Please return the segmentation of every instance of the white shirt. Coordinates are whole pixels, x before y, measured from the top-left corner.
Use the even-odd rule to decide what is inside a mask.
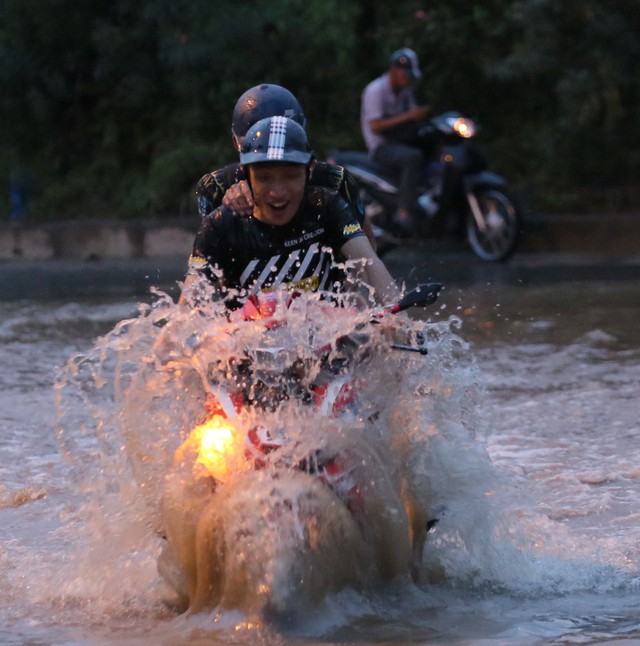
[[[370,121],[391,117],[405,112],[417,105],[413,90],[409,87],[402,90],[397,94],[392,90],[389,74],[384,74],[374,80],[365,87],[361,97],[361,130],[365,143],[370,154],[374,152],[376,148],[386,141],[384,135],[375,133],[371,130]]]

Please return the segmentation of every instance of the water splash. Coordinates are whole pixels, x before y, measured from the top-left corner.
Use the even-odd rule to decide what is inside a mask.
[[[316,348],[359,330],[356,375],[361,406],[350,415],[332,420],[333,432],[343,437],[365,436],[383,452],[386,471],[423,511],[426,521],[437,521],[428,538],[418,577],[423,585],[436,581],[473,588],[535,592],[590,586],[604,571],[591,568],[589,576],[577,577],[573,539],[535,510],[525,478],[495,469],[482,442],[490,422],[483,408],[485,394],[471,348],[459,335],[460,320],[455,317],[437,321],[402,320],[400,332],[409,339],[423,338],[429,350],[428,356],[390,350],[384,336],[394,332],[378,326],[374,343],[367,328],[372,312],[342,305],[348,316],[328,316],[327,304],[316,295],[306,295],[290,303],[283,297],[276,305],[273,320],[287,323],[266,328],[261,321],[232,321],[221,303],[207,302],[195,311],[177,305],[165,294],[157,292],[154,304],[141,306],[136,317],[120,322],[87,353],[71,358],[56,383],[59,441],[75,472],[78,493],[83,497],[74,521],[85,526],[85,552],[78,562],[75,585],[67,584],[71,594],[118,598],[121,568],[131,573],[129,596],[141,591],[135,581],[144,581],[150,590],[159,590],[153,567],[161,546],[163,482],[175,453],[193,427],[202,421],[208,397],[219,392],[227,377],[237,377],[238,358],[250,359],[263,384],[282,383],[282,375],[295,366],[304,366],[317,377]],[[286,397],[272,408],[248,408],[239,413],[241,425],[247,429],[259,422],[285,431],[298,452],[295,461],[317,448],[305,429],[314,428],[316,439],[324,435],[310,405]],[[86,586],[81,574],[88,566],[109,571],[101,586]]]

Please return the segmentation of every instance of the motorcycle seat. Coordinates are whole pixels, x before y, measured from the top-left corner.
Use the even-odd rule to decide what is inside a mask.
[[[331,163],[339,164],[347,169],[356,179],[365,182],[384,183],[384,190],[390,193],[397,193],[397,188],[395,185],[396,178],[392,177],[384,167],[371,159],[368,153],[357,151],[339,151],[335,150],[330,152],[330,157]]]
[[[338,165],[347,166],[355,165],[374,174],[380,175],[384,175],[384,170],[382,166],[371,159],[371,158],[367,152],[359,151],[352,151],[334,150],[330,152],[330,158],[334,160]]]

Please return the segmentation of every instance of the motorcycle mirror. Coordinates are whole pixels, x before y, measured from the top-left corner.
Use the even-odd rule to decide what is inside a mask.
[[[426,306],[432,304],[437,300],[439,292],[442,290],[443,286],[441,283],[425,283],[418,286],[406,293],[400,301],[388,310],[392,313],[396,313],[418,305]]]

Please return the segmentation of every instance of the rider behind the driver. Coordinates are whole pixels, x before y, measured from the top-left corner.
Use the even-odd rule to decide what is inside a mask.
[[[195,239],[181,298],[182,303],[190,303],[189,287],[203,274],[223,293],[231,289],[251,294],[280,287],[299,290],[322,290],[333,291],[344,289],[346,274],[336,274],[336,262],[351,261],[355,268],[356,278],[372,286],[374,298],[380,303],[391,304],[397,300],[400,292],[387,269],[375,253],[351,207],[336,191],[312,185],[308,180],[313,157],[304,128],[294,120],[281,116],[260,120],[247,131],[240,150],[240,163],[247,176],[253,203],[250,214],[243,215],[224,205],[217,208],[204,218]]]
[[[262,83],[247,90],[238,99],[234,107],[232,117],[232,140],[234,146],[239,153],[246,134],[254,124],[262,119],[275,116],[284,116],[292,119],[306,129],[306,118],[298,99],[287,89],[279,85]],[[196,193],[199,214],[202,218],[222,204],[242,215],[249,215],[253,206],[253,197],[247,182],[244,168],[241,164],[233,163],[204,175],[197,184]],[[314,159],[311,164],[308,181],[310,185],[327,188],[339,192],[349,205],[367,235],[372,246],[376,247],[375,238],[359,197],[359,188],[355,180],[343,167]]]

